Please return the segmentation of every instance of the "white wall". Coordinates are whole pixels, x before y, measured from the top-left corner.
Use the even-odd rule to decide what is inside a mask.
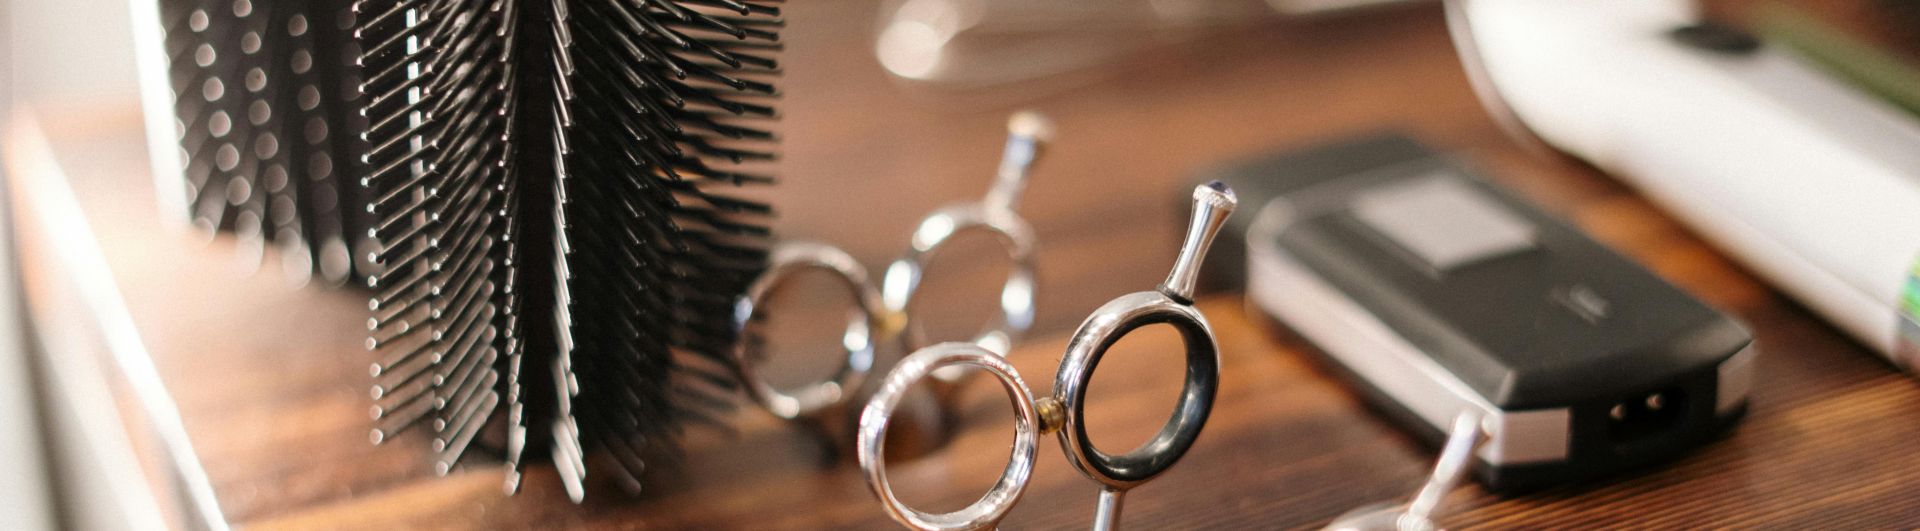
[[[128,0],[0,0],[7,4],[12,45],[7,64],[11,71],[15,99],[21,103],[44,102],[122,104],[130,107],[138,102],[137,81],[133,59]]]
[[[44,103],[134,109],[139,97],[132,52],[128,0],[0,0],[0,127],[9,127],[7,110],[14,104]],[[42,430],[49,428],[35,411],[57,416],[58,401],[34,394],[49,387],[33,386],[26,339],[19,329],[17,279],[10,245],[0,242],[0,426],[10,427],[0,433],[0,458],[10,464],[0,471],[0,529],[53,529],[56,521],[52,500],[56,495],[50,487]],[[102,498],[87,500],[84,493],[99,494],[100,490],[88,490],[87,478],[63,477],[78,506],[98,515],[78,514],[64,524],[88,527],[110,521],[99,515],[118,515],[118,507]],[[8,231],[10,216],[9,190],[0,190],[0,235]],[[76,441],[62,438],[56,444],[68,448],[81,448]]]
[[[0,426],[8,427],[0,430],[0,459],[8,464],[0,469],[0,529],[36,530],[53,528],[55,523],[45,450],[41,434],[43,427],[36,412],[32,368],[21,324],[20,292],[12,247],[9,242],[0,242]],[[13,47],[6,37],[11,14],[18,9],[4,0],[0,0],[0,57],[7,57]],[[12,191],[0,185],[0,236],[10,240]],[[10,101],[9,79],[12,73],[0,69],[0,127],[6,126]],[[0,163],[0,182],[8,182],[5,165]]]

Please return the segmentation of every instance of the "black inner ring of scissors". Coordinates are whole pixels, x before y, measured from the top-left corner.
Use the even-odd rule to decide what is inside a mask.
[[[1184,340],[1187,361],[1185,383],[1174,413],[1152,439],[1129,453],[1118,455],[1106,454],[1092,444],[1083,421],[1073,426],[1071,434],[1088,453],[1088,463],[1102,475],[1124,482],[1145,481],[1164,471],[1181,458],[1196,440],[1211,411],[1219,380],[1218,354],[1210,334],[1204,325],[1185,314],[1169,309],[1159,309],[1138,315],[1123,323],[1104,339],[1091,356],[1088,379],[1112,345],[1136,329],[1147,325],[1165,323],[1179,330]],[[1086,419],[1084,396],[1070,397],[1075,418]]]

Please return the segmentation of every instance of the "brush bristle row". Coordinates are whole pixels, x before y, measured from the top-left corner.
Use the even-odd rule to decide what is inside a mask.
[[[354,7],[361,23],[356,36],[363,52],[367,152],[364,157],[379,250],[372,258],[384,271],[368,283],[373,292],[370,344],[380,355],[374,367],[378,441],[418,424],[430,426],[437,471],[450,471],[489,422],[502,398],[501,364],[517,341],[509,324],[512,276],[510,189],[507,109],[511,94],[507,42],[511,20],[498,14],[505,4],[494,1],[411,2],[361,2]]]
[[[504,454],[517,474],[521,456],[551,432],[555,460],[574,496],[580,496],[589,451],[606,451],[624,484],[637,489],[644,451],[675,438],[679,425],[712,417],[732,389],[726,368],[732,300],[763,267],[767,206],[735,195],[738,186],[771,182],[773,100],[780,21],[775,2],[720,0],[403,0],[357,4],[367,124],[365,164],[383,273],[375,277],[371,340],[380,360],[375,367],[380,440],[413,426],[430,425],[442,472],[458,462],[504,402]]]
[[[350,108],[359,91],[349,61],[354,54],[342,23],[346,5],[341,0],[164,0],[159,5],[183,160],[188,213],[193,224],[206,231],[229,230],[237,234],[243,252],[259,256],[268,244],[278,247],[281,266],[290,280],[302,283],[316,277],[329,284],[343,284],[356,268],[350,247],[365,244],[351,232],[365,222],[346,207],[358,201],[358,191],[346,177],[356,170],[348,153],[352,148]]]
[[[733,337],[730,321],[733,299],[763,267],[766,206],[730,195],[741,184],[766,182],[773,136],[767,129],[775,91],[778,10],[769,2],[736,3],[653,0],[584,0],[567,2],[557,21],[560,107],[560,207],[567,274],[563,287],[568,361],[578,393],[563,397],[581,433],[580,444],[604,447],[621,466],[623,482],[636,487],[641,465],[639,450],[650,440],[671,440],[684,421],[710,419],[731,390],[731,379],[722,371]]]

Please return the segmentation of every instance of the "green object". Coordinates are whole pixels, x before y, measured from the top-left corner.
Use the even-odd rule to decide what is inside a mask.
[[[1902,308],[1908,318],[1920,321],[1920,259],[1916,259],[1916,265],[1909,271],[1909,276],[1904,287],[1902,299]]]
[[[1843,32],[1798,9],[1776,2],[1762,5],[1755,18],[1755,31],[1768,41],[1784,45],[1798,52],[1822,68],[1854,84],[1862,89],[1920,117],[1920,71],[1896,55]],[[1908,301],[1912,303],[1914,294],[1909,290]]]
[[[1916,258],[1916,262],[1910,270],[1902,292],[1900,318],[1897,325],[1898,331],[1898,339],[1896,360],[1907,360],[1907,370],[1920,370],[1915,362],[1920,361],[1920,258]]]

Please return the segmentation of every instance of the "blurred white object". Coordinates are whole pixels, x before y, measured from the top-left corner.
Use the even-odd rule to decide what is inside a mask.
[[[1495,115],[1514,118],[1510,125],[1619,176],[1793,296],[1905,369],[1920,370],[1920,325],[1915,316],[1920,287],[1915,268],[1920,249],[1920,127],[1909,114],[1822,73],[1781,47],[1719,52],[1681,43],[1669,33],[1696,22],[1696,14],[1684,0],[1636,1],[1449,0],[1448,9],[1464,60]]]
[[[40,402],[46,443],[52,447],[50,472],[63,526],[79,529],[119,530],[172,529],[223,531],[229,528],[172,400],[134,324],[78,199],[37,121],[22,113],[0,130],[6,171],[14,250],[33,249],[18,256],[20,286],[28,286],[20,298],[32,350],[37,351]],[[15,432],[39,435],[42,429],[22,429]],[[0,502],[15,502],[9,492]],[[0,524],[0,529],[17,529],[9,524]]]
[[[45,427],[42,421],[33,362],[23,328],[27,320],[21,312],[22,288],[13,243],[0,244],[0,427],[0,457],[10,465],[0,470],[0,529],[36,530],[54,528],[56,520],[52,482],[48,472],[48,457],[44,439]],[[13,234],[12,210],[8,203],[18,191],[11,186],[3,186],[0,190],[6,197],[0,200],[0,236]],[[0,71],[0,125],[8,124],[12,99],[9,73]],[[0,37],[0,58],[11,55],[10,42]],[[7,6],[0,5],[0,29],[10,22]],[[0,182],[10,183],[7,166],[0,163]]]
[[[1204,34],[1206,30],[1248,26],[1282,15],[1311,14],[1408,0],[897,0],[881,11],[890,15],[879,32],[875,46],[876,58],[890,73],[904,79],[960,88],[978,88],[1046,77],[1109,62],[1139,50]]]

